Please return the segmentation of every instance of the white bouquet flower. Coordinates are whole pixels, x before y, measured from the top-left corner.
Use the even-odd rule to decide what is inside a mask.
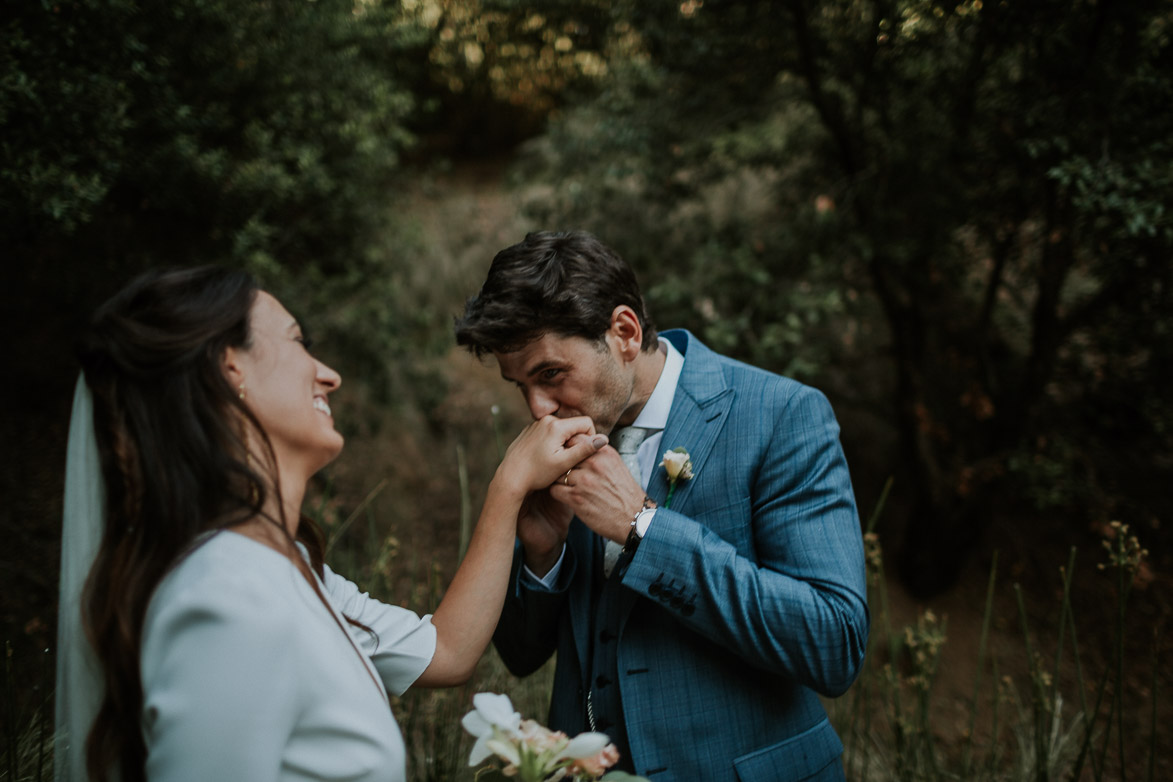
[[[489,769],[487,773],[519,778],[522,782],[555,782],[559,780],[629,782],[643,779],[621,772],[603,773],[619,759],[619,753],[605,734],[593,732],[579,734],[572,739],[560,731],[552,731],[531,719],[524,719],[514,710],[508,695],[478,692],[473,699],[474,709],[464,716],[461,726],[477,739],[470,755],[469,766],[476,766],[494,757],[505,765]]]

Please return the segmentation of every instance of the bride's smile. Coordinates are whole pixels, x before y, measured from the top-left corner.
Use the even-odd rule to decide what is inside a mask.
[[[343,445],[343,437],[336,431],[328,396],[341,385],[341,375],[309,353],[309,343],[296,320],[274,296],[259,290],[250,312],[251,343],[242,349],[228,349],[224,363],[230,381],[242,390],[242,399],[255,416],[270,439],[284,483],[291,485],[287,480],[305,481],[337,456]]]

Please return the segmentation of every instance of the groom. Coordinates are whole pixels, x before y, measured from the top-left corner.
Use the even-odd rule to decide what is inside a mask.
[[[623,755],[619,767],[658,781],[842,780],[841,744],[817,696],[846,692],[861,668],[868,628],[861,530],[836,422],[824,396],[807,386],[717,355],[683,329],[656,334],[632,270],[615,252],[587,233],[534,233],[495,256],[485,283],[456,324],[456,341],[478,355],[494,354],[504,378],[520,388],[533,417],[587,415],[613,440],[545,491],[531,496],[519,519],[512,585],[493,642],[514,674],[529,675],[558,652],[548,726],[573,734],[592,729],[608,733]],[[671,496],[661,454],[683,447],[692,461],[692,478],[678,478]]]

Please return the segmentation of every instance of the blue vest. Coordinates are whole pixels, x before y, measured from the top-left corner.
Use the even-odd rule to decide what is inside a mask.
[[[622,577],[630,562],[630,554],[621,554],[610,577],[605,580],[600,570],[595,570],[593,590],[594,617],[592,622],[588,688],[587,719],[591,729],[608,734],[620,754],[620,759],[615,768],[635,773],[628,742],[620,692],[617,654],[620,598],[623,589],[621,585]]]

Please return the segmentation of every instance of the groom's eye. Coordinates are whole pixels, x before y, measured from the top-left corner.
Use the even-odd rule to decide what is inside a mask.
[[[561,369],[546,369],[540,374],[540,378],[544,381],[549,381],[554,379],[563,372]]]

